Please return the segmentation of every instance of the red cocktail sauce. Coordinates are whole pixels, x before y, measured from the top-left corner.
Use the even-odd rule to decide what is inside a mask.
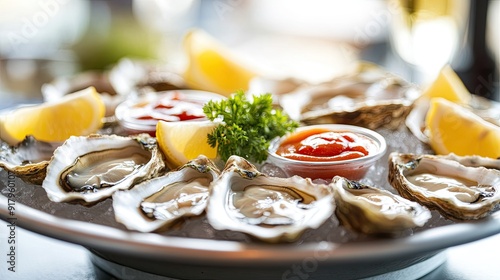
[[[152,136],[155,136],[156,129],[156,125],[159,120],[171,122],[195,120],[200,120],[207,119],[202,109],[207,98],[202,99],[198,96],[190,94],[185,94],[175,91],[165,94],[144,98],[135,103],[127,104],[127,107],[121,108],[119,120],[121,125],[129,134],[148,133]]]
[[[155,103],[138,103],[131,108],[131,117],[134,117],[139,120],[149,120],[178,121],[182,121],[206,118],[203,112],[203,102],[196,101],[187,99],[186,96],[174,91],[174,93],[163,97]]]
[[[370,139],[362,135],[351,132],[346,132],[332,131],[322,128],[317,128],[309,130],[301,131],[291,135],[283,141],[275,153],[289,159],[301,161],[323,162],[349,160],[366,156],[371,153],[376,151],[377,147],[375,143]]]

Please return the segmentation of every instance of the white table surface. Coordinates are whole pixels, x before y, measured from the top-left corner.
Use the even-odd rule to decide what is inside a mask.
[[[71,279],[75,280],[94,279],[115,279],[114,277],[94,266],[90,260],[89,253],[84,247],[51,238],[17,227],[16,237],[17,245],[16,273],[8,271],[6,262],[8,229],[5,221],[0,221],[0,279]],[[500,279],[500,263],[498,259],[500,248],[500,233],[484,239],[450,248],[445,251],[446,261],[436,269],[421,279],[427,280],[431,279],[448,280],[479,280],[483,279],[487,280]]]

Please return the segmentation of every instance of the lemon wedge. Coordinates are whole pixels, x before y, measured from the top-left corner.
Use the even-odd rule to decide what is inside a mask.
[[[456,103],[463,104],[468,104],[471,99],[471,94],[465,86],[460,78],[456,73],[451,67],[450,65],[445,65],[440,71],[437,77],[423,93],[421,97],[425,97],[429,99],[436,97],[440,97]]]
[[[204,155],[212,159],[216,158],[217,154],[217,149],[210,146],[207,142],[207,137],[218,124],[216,122],[206,121],[188,121],[174,122],[158,121],[156,129],[156,135],[159,148],[166,157],[167,165],[169,168],[174,169],[201,155]]]
[[[49,142],[60,142],[64,141],[73,135],[87,135],[96,132],[102,125],[102,119],[105,113],[105,106],[100,96],[92,86],[83,90],[70,94],[66,95],[57,101],[44,103],[37,105],[19,108],[0,116],[0,138],[11,145],[15,145],[24,139],[27,135],[32,135],[38,140]]]
[[[426,117],[426,124],[429,134],[429,142],[434,151],[438,154],[445,154],[454,153],[461,156],[472,155],[477,155],[485,157],[496,158],[500,157],[500,127],[488,122],[465,108],[442,98],[432,98],[429,110]]]
[[[188,61],[187,66],[183,74],[184,79],[189,87],[196,89],[209,91],[221,94],[227,97],[237,90],[247,90],[250,80],[257,74],[248,67],[243,65],[233,53],[224,45],[202,30],[195,29],[190,31],[185,35],[183,43],[183,49],[186,55]]]

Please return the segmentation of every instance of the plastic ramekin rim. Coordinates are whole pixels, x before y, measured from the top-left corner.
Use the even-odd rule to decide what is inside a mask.
[[[294,131],[281,137],[277,137],[271,141],[268,151],[268,158],[274,159],[286,164],[303,164],[318,166],[318,167],[325,166],[340,165],[371,162],[380,159],[385,153],[387,149],[387,143],[384,137],[376,131],[364,127],[342,124],[319,124],[315,125],[301,126]],[[275,153],[278,147],[280,142],[287,138],[290,135],[297,132],[314,128],[325,128],[330,129],[333,131],[342,131],[359,133],[373,140],[378,147],[377,152],[363,157],[353,159],[337,161],[316,161],[312,162],[289,159],[281,156]]]

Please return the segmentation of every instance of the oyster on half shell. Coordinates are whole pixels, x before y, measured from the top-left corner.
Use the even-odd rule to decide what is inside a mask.
[[[205,210],[209,197],[209,184],[218,177],[220,172],[214,164],[207,157],[200,155],[199,157],[185,164],[175,171],[171,171],[162,176],[141,183],[128,190],[120,191],[113,193],[113,206],[116,220],[125,225],[128,229],[144,232],[148,232],[157,231],[166,227],[179,218],[186,216],[196,216],[201,214]]]
[[[405,230],[423,226],[431,217],[431,213],[426,207],[385,190],[380,189],[362,184],[356,181],[349,180],[340,176],[336,176],[330,185],[333,189],[335,194],[336,208],[335,212],[342,224],[356,231],[367,234],[394,235],[400,234]]]
[[[232,230],[246,233],[267,242],[294,241],[308,228],[316,228],[323,224],[332,214],[334,209],[333,193],[326,185],[314,184],[311,180],[296,176],[288,178],[271,177],[259,172],[253,165],[243,158],[236,156],[232,156],[228,160],[222,174],[212,184],[211,196],[206,210],[209,223],[217,230]]]
[[[46,168],[52,156],[54,151],[61,143],[50,143],[36,140],[33,136],[28,136],[14,148],[5,143],[0,144],[0,168],[3,168],[11,172],[26,182],[40,185],[46,176]]]
[[[47,167],[47,175],[41,186],[46,190],[49,199],[55,202],[76,201],[84,203],[94,203],[111,196],[115,191],[129,188],[133,185],[161,173],[165,167],[162,156],[157,147],[155,138],[143,134],[133,137],[124,137],[113,135],[91,135],[86,137],[82,136],[78,137],[72,136],[61,146],[55,150],[54,155]]]
[[[490,166],[495,166],[493,160],[484,159],[476,156],[469,159],[465,157],[458,157],[454,155],[444,156],[404,154],[392,153],[389,158],[389,180],[392,186],[404,197],[415,201],[432,209],[437,209],[444,217],[460,220],[466,220],[483,218],[495,210],[500,203],[500,170],[479,166],[483,161]]]
[[[280,96],[280,103],[284,110],[290,117],[308,125],[315,124],[335,123],[356,125],[373,129],[381,127],[397,128],[403,122],[410,111],[414,101],[420,94],[420,90],[414,85],[393,74],[386,71],[377,66],[367,63],[362,63],[354,72],[320,84],[300,87],[292,92]]]

